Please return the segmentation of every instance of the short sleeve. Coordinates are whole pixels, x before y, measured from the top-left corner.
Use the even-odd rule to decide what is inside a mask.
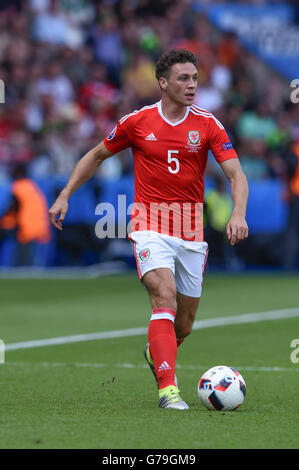
[[[213,116],[210,120],[209,127],[209,141],[210,147],[209,147],[218,163],[222,163],[223,161],[238,157],[228,136],[222,124]]]
[[[120,119],[117,124],[107,137],[104,140],[104,144],[110,153],[115,153],[119,152],[124,149],[132,146],[132,144],[129,135],[129,131],[128,127],[125,123],[121,123]]]

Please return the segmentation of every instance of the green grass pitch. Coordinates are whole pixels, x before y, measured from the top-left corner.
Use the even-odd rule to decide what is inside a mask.
[[[145,364],[143,353],[146,335],[142,335],[8,351],[5,356],[5,363],[0,365],[0,448],[5,449],[69,448],[76,449],[285,449],[298,449],[299,413],[298,387],[299,365],[291,361],[291,341],[299,336],[299,318],[282,318],[277,320],[235,325],[220,326],[193,331],[178,351],[177,374],[182,396],[190,406],[189,411],[159,410],[157,391],[153,376]],[[0,338],[7,344],[17,342],[88,333],[140,327],[147,327],[151,309],[147,293],[139,282],[136,274],[85,280],[0,280],[1,303]],[[298,307],[298,276],[264,275],[223,276],[206,273],[197,320]],[[197,382],[205,369],[221,364],[237,367],[247,383],[247,392],[244,404],[234,412],[207,411],[197,398]]]

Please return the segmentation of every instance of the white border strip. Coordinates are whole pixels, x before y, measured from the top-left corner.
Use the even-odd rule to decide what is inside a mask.
[[[118,274],[128,274],[128,269],[126,263],[121,261],[110,261],[96,264],[85,267],[74,268],[72,267],[53,268],[49,267],[45,268],[41,267],[10,267],[0,268],[0,279],[75,279],[96,278],[103,276]]]
[[[162,313],[153,313],[150,318],[150,321],[155,320],[167,319],[173,322],[175,321],[175,316],[170,313],[166,312]]]
[[[148,327],[142,327],[140,328],[135,328],[94,333],[57,337],[45,339],[21,342],[11,343],[5,345],[5,351],[9,351],[23,349],[29,349],[37,347],[59,345],[96,340],[117,338],[143,335],[147,334]],[[241,315],[222,317],[218,317],[209,319],[201,320],[194,322],[193,329],[194,330],[239,324],[251,323],[299,317],[299,307],[295,308],[278,310],[256,313],[250,313]]]
[[[148,365],[144,363],[140,364],[126,363],[118,363],[114,364],[102,363],[82,363],[74,362],[76,363],[54,362],[8,362],[4,364],[11,366],[30,367],[48,367],[59,368],[68,367],[72,366],[78,368],[104,368],[139,369],[148,369]],[[264,366],[234,366],[235,369],[240,370],[258,372],[299,372],[299,368],[297,367]],[[176,364],[176,369],[185,370],[207,370],[211,367],[207,365],[186,365]]]

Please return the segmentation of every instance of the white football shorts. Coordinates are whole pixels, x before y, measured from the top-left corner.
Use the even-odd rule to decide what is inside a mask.
[[[205,242],[198,242],[188,241],[175,237],[158,233],[153,231],[140,231],[130,233],[129,237],[134,245],[134,253],[136,261],[138,273],[140,280],[149,271],[159,268],[169,268],[173,273],[176,283],[177,291],[184,295],[192,297],[201,297],[204,270],[208,254],[208,244]]]

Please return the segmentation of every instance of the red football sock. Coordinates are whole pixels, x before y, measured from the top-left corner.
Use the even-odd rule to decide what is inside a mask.
[[[182,338],[178,339],[177,337],[177,347],[178,347],[183,343],[185,338]]]
[[[148,331],[148,338],[150,346],[150,354],[154,362],[156,374],[158,379],[159,389],[161,389],[171,385],[175,385],[175,365],[177,353],[177,341],[173,323],[175,318],[176,313],[174,310],[167,308],[157,308],[153,309]]]

